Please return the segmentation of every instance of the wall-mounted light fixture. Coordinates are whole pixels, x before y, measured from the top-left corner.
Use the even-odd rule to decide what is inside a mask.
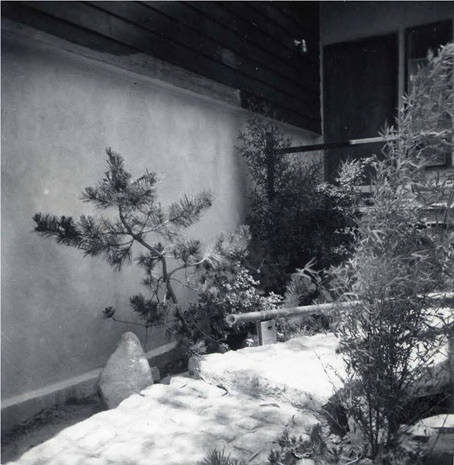
[[[303,55],[307,53],[308,52],[306,40],[304,39],[294,39],[293,42],[293,44],[296,50],[299,55]]]

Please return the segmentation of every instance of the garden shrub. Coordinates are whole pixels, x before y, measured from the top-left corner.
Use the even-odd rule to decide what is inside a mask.
[[[302,269],[298,269],[291,275],[290,280],[286,286],[283,302],[284,308],[291,308],[310,304],[321,298],[325,301],[331,297],[325,294],[322,284],[322,273],[316,271],[312,268],[313,260]],[[317,314],[305,314],[301,316],[290,318],[277,318],[276,323],[277,341],[283,342],[300,335],[311,335],[328,330],[330,326],[330,321],[325,315]]]
[[[351,301],[350,307],[340,311],[339,333],[341,349],[346,363],[347,373],[345,394],[343,400],[348,417],[350,433],[354,430],[363,437],[363,446],[358,455],[368,456],[378,463],[389,464],[417,463],[417,451],[402,442],[401,417],[411,395],[411,386],[421,380],[445,338],[433,329],[436,322],[439,328],[447,330],[446,322],[440,309],[444,303],[431,298],[432,293],[452,289],[453,251],[453,235],[450,219],[454,196],[452,183],[426,168],[446,152],[452,153],[452,124],[454,113],[453,75],[454,45],[448,45],[440,51],[440,57],[430,57],[428,68],[419,75],[411,94],[405,98],[394,127],[385,130],[384,135],[387,139],[382,157],[370,160],[373,171],[371,182],[371,204],[359,220],[354,242],[354,250],[348,261],[331,272],[335,289],[341,301]],[[432,227],[427,225],[427,217],[435,205],[439,214]],[[348,386],[354,386],[354,393],[349,394]]]
[[[247,249],[250,238],[249,231],[246,226],[242,226],[235,234],[229,234],[220,237],[215,245],[213,252],[215,256],[223,256],[223,260],[212,261],[201,269],[194,277],[192,285],[197,294],[197,301],[189,306],[184,315],[186,322],[185,328],[191,330],[185,332],[187,344],[190,352],[197,353],[224,351],[228,349],[237,349],[245,346],[247,337],[253,332],[254,323],[236,325],[232,328],[227,325],[224,318],[229,314],[233,314],[274,309],[282,300],[280,296],[272,293],[265,295],[259,289],[260,284],[252,275],[246,265]]]
[[[330,330],[330,320],[326,316],[318,314],[308,314],[293,319],[289,318],[280,318],[276,319],[276,336],[278,342],[285,342],[293,338],[300,336],[309,336],[320,333],[326,332]]]
[[[285,429],[277,441],[278,448],[271,450],[268,459],[268,465],[296,465],[305,463],[304,459],[308,459],[308,463],[313,463],[317,465],[326,465],[342,463],[341,457],[349,463],[352,455],[348,447],[342,447],[338,441],[334,440],[332,436],[327,435],[326,429],[326,425],[316,424],[309,434],[311,435],[297,436],[290,434],[289,430]]]
[[[250,260],[265,290],[283,294],[292,273],[314,259],[316,269],[322,269],[341,262],[348,251],[351,235],[344,233],[351,220],[344,213],[349,208],[348,196],[339,194],[334,187],[330,189],[322,183],[323,171],[319,163],[302,163],[299,155],[274,155],[272,180],[268,175],[267,143],[278,150],[290,146],[291,140],[285,137],[274,122],[254,115],[239,136],[238,149],[246,163],[252,184],[249,199],[249,212],[247,221],[251,229]]]

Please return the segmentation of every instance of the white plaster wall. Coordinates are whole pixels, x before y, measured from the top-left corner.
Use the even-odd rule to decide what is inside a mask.
[[[128,300],[130,295],[142,290],[140,284],[141,274],[132,265],[117,273],[99,258],[85,258],[76,250],[62,246],[33,232],[32,214],[39,211],[76,216],[91,211],[79,198],[82,189],[95,183],[105,170],[105,147],[109,146],[123,154],[133,174],[140,175],[146,167],[161,174],[162,180],[158,192],[164,204],[185,193],[195,193],[202,189],[210,189],[215,195],[214,205],[190,233],[208,243],[220,232],[232,231],[244,220],[245,208],[244,172],[234,149],[239,129],[248,113],[229,105],[208,100],[156,82],[144,76],[66,51],[56,46],[9,31],[2,35],[2,371],[2,397],[8,399],[84,373],[103,365],[126,327],[100,318],[101,309],[113,304],[124,318],[131,318]],[[317,136],[295,128],[285,127],[286,132],[295,138],[295,143],[313,143]],[[147,349],[161,345],[167,341],[162,330],[154,330]],[[143,340],[144,332],[132,327]]]

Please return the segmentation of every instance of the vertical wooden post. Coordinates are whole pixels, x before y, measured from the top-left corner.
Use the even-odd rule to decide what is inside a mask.
[[[276,331],[275,320],[267,320],[265,321],[257,321],[256,324],[257,334],[259,341],[259,345],[263,345],[272,344],[277,342]]]
[[[450,374],[451,404],[450,413],[454,413],[454,331],[451,331],[450,336],[449,334],[448,358],[448,362],[449,366]]]
[[[266,166],[267,174],[267,196],[270,203],[273,201],[275,192],[275,167],[274,140],[272,132],[266,132],[265,147]]]

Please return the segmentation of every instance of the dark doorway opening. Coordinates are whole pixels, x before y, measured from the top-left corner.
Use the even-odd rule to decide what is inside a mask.
[[[398,98],[398,43],[396,33],[359,40],[324,46],[324,134],[326,143],[355,139],[374,137],[382,130],[386,123],[393,124]],[[382,143],[376,143],[365,146],[329,149],[325,155],[325,175],[328,180],[332,180],[341,162],[348,158],[357,158],[381,152]]]

